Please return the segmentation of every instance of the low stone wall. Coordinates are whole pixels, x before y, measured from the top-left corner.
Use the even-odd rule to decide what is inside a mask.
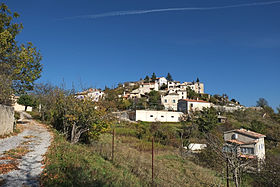
[[[0,106],[0,135],[8,134],[9,133],[13,132],[14,118],[14,108],[9,106],[1,105]]]

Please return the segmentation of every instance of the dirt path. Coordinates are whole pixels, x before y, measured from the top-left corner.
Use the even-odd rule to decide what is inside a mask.
[[[42,160],[43,162],[43,156],[47,150],[50,145],[52,136],[43,125],[39,124],[30,118],[32,117],[26,113],[23,113],[22,117],[23,117],[22,121],[24,128],[23,132],[22,132],[16,136],[14,136],[0,140],[0,186],[18,186],[16,187],[25,186],[39,186],[38,178],[41,173],[43,169]]]

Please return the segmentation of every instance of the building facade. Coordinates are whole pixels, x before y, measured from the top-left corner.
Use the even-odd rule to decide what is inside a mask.
[[[224,151],[232,150],[233,146],[238,156],[246,158],[250,158],[265,159],[265,145],[264,141],[265,135],[248,130],[244,129],[236,129],[224,132],[224,141],[226,142],[224,146]]]
[[[210,103],[206,101],[200,100],[184,99],[180,99],[178,102],[178,106],[177,108],[179,112],[182,112],[187,114],[192,112],[199,111],[203,110],[203,108],[209,108],[211,107],[211,103]]]
[[[89,88],[89,89],[82,92],[78,92],[76,95],[76,98],[81,99],[89,98],[90,99],[93,101],[97,102],[98,101],[102,98],[103,98],[104,94],[104,92],[99,89],[97,89]]]
[[[162,111],[144,110],[136,110],[136,121],[154,122],[179,122],[181,118],[183,115],[183,113],[181,112]]]

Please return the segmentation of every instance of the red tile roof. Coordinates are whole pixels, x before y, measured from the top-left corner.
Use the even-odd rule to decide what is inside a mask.
[[[189,102],[198,102],[209,103],[209,102],[201,100],[197,100],[189,99],[181,99]]]
[[[240,157],[245,158],[249,158],[252,159],[257,157],[254,155],[247,155],[241,154]]]
[[[228,140],[227,142],[238,144],[240,145],[245,144],[244,142],[232,139],[233,140]]]
[[[256,138],[258,138],[267,137],[264,135],[259,133],[244,129],[236,129],[229,131],[225,132],[225,133],[232,132],[237,132],[241,134],[242,134]]]

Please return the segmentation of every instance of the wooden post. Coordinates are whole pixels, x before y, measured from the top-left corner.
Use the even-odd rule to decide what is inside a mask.
[[[154,137],[152,137],[152,186],[154,186]]]
[[[228,161],[228,157],[226,160],[226,165],[227,169],[226,167],[227,179],[227,187],[229,187],[229,172]]]
[[[115,134],[115,130],[113,127],[112,138],[112,163],[114,160],[114,142]]]

